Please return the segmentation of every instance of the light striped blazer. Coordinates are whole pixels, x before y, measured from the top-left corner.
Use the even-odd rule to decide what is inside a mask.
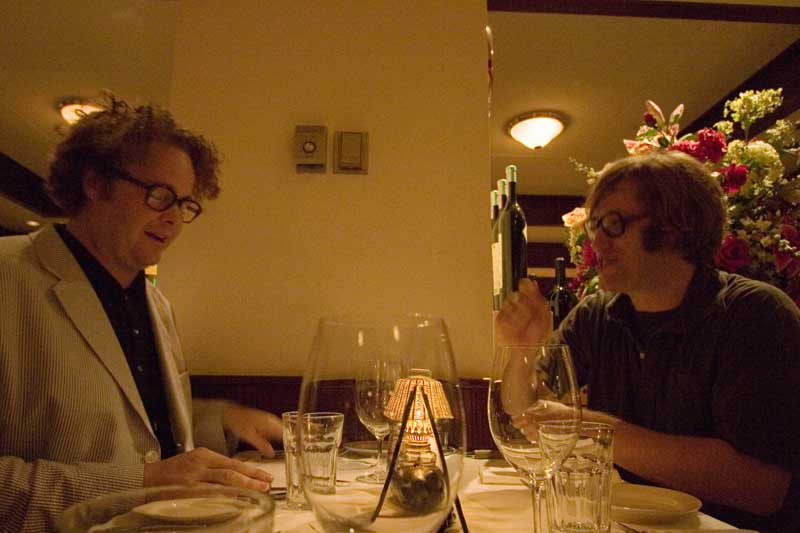
[[[88,279],[52,225],[30,236],[0,238],[0,532],[29,532],[52,531],[55,518],[67,506],[87,498],[119,490],[142,487],[143,463],[160,460],[160,449],[123,352],[112,327]],[[180,451],[187,451],[195,447],[189,377],[176,330],[171,307],[161,293],[148,283],[147,298],[159,355],[173,432]],[[212,405],[195,425],[210,430],[208,435],[198,436],[216,449],[224,451],[224,437],[221,427],[221,409]]]

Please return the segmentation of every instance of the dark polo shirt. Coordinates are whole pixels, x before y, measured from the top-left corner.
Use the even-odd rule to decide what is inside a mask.
[[[773,286],[721,271],[698,269],[679,308],[663,314],[637,314],[628,296],[604,291],[583,299],[562,324],[556,335],[571,347],[580,382],[589,386],[589,407],[659,432],[724,439],[740,452],[792,471],[794,480],[781,512],[767,519],[705,502],[703,511],[738,526],[768,532],[800,531],[800,363],[800,311],[787,295]]]
[[[140,272],[128,288],[123,288],[116,280],[74,236],[61,224],[57,224],[55,228],[80,265],[94,289],[104,309],[124,353],[154,432],[160,444],[162,460],[176,454],[176,444],[172,434],[160,364],[147,303],[144,272]]]

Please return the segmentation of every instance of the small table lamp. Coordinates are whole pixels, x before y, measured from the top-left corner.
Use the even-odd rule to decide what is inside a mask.
[[[420,512],[431,510],[443,501],[449,486],[449,481],[442,443],[433,425],[445,423],[454,417],[441,383],[430,377],[430,371],[413,369],[411,376],[398,380],[393,393],[384,411],[385,416],[399,425],[399,449],[390,467],[393,494],[397,503],[406,508]],[[441,467],[437,464],[437,454],[431,447],[432,442],[438,448]]]

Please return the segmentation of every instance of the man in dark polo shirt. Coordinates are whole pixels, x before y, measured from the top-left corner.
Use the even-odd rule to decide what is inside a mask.
[[[164,251],[202,211],[200,202],[218,196],[218,159],[215,148],[203,138],[178,127],[168,112],[149,106],[133,108],[110,96],[105,109],[80,120],[57,148],[49,177],[50,192],[70,218],[66,225],[49,226],[35,234],[0,239],[0,501],[0,531],[53,531],[55,518],[65,507],[87,498],[119,490],[159,485],[210,482],[268,491],[271,479],[265,472],[224,455],[239,437],[271,456],[270,440],[281,439],[281,423],[275,415],[227,402],[191,400],[188,372],[168,300],[144,277],[144,267],[158,263]]]
[[[585,227],[598,255],[601,292],[583,299],[550,338],[570,345],[580,382],[588,385],[589,403],[583,418],[615,425],[615,462],[629,480],[654,483],[700,496],[706,512],[739,527],[757,529],[763,533],[800,531],[800,330],[800,311],[787,295],[773,286],[713,269],[713,258],[721,243],[726,213],[720,187],[699,162],[683,154],[674,152],[628,157],[612,163],[602,171],[586,202],[590,215]],[[547,304],[535,284],[525,280],[496,317],[497,342],[543,342],[552,327]]]

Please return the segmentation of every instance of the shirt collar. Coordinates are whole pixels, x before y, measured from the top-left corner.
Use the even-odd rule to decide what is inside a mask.
[[[67,228],[65,224],[55,224],[55,229],[71,252],[98,294],[101,292],[122,295],[143,290],[145,278],[143,270],[139,272],[128,288],[124,288],[96,258]]]
[[[719,272],[713,268],[703,267],[698,267],[695,271],[684,296],[675,314],[663,328],[674,331],[684,331],[689,324],[700,321],[713,312],[715,300],[721,286]],[[609,302],[606,313],[608,319],[621,323],[629,328],[633,327],[636,322],[636,311],[629,296],[622,293],[616,293]]]

